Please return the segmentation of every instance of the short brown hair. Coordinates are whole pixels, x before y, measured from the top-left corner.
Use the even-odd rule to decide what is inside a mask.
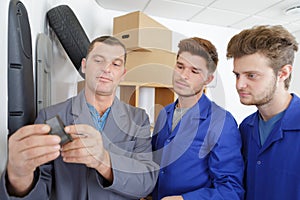
[[[91,42],[88,48],[87,52],[86,57],[88,57],[89,53],[93,50],[95,43],[99,42],[102,43],[113,46],[115,45],[117,46],[121,46],[124,50],[124,61],[126,62],[127,53],[125,45],[116,38],[111,36],[101,36],[99,37],[98,37]]]
[[[218,54],[215,46],[209,41],[205,39],[196,37],[191,37],[193,38],[189,38],[181,40],[178,45],[179,49],[177,56],[177,57],[183,52],[188,52],[192,54],[193,55],[197,55],[203,57],[207,62],[207,67],[209,72],[213,73],[216,69],[218,62]]]
[[[283,66],[288,64],[293,65],[295,53],[298,49],[298,44],[294,36],[290,33],[283,27],[279,25],[274,26],[264,25],[260,26],[254,26],[253,28],[244,30],[232,37],[228,44],[227,49],[227,58],[239,58],[246,55],[250,55],[255,53],[259,53],[265,56],[269,59],[269,63],[273,70],[276,75]],[[285,88],[288,89],[291,80],[291,76],[285,80]]]

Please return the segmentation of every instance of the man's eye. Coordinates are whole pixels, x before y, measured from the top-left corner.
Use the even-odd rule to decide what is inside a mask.
[[[256,74],[248,74],[248,78],[252,78],[250,79],[256,78]]]
[[[99,63],[103,63],[104,61],[100,59],[95,59],[95,62]]]
[[[115,61],[117,62],[113,62],[113,64],[114,66],[118,67],[122,66],[122,62],[121,62]]]
[[[180,65],[177,65],[178,70],[179,69],[180,69],[184,68]]]
[[[240,76],[240,74],[234,74],[234,76],[238,79]]]

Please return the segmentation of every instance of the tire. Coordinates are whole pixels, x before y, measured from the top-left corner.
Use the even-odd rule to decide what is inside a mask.
[[[54,31],[66,52],[75,67],[84,78],[84,76],[80,70],[81,66],[81,61],[86,55],[90,42],[85,32],[77,18],[74,13],[69,6],[65,5],[61,5],[50,9],[47,13],[47,17],[50,26]]]

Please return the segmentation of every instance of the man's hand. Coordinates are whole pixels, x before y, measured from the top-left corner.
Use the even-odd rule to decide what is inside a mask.
[[[169,197],[165,197],[160,200],[184,200],[182,196],[167,196]]]
[[[88,125],[79,124],[81,125],[72,125],[65,127],[65,131],[72,135],[73,141],[63,146],[62,151],[62,156],[64,161],[70,163],[76,163],[85,164],[87,167],[94,168],[104,177],[110,182],[112,182],[112,174],[110,158],[109,154],[103,146],[102,136],[96,129]]]
[[[33,181],[33,174],[37,167],[50,161],[55,159],[59,156],[60,152],[60,138],[55,135],[48,135],[50,128],[48,125],[42,124],[38,124],[32,125],[25,126],[16,131],[9,139],[8,149],[8,157],[7,172],[9,184],[8,191],[14,195],[21,196],[25,195],[30,189],[32,185]]]

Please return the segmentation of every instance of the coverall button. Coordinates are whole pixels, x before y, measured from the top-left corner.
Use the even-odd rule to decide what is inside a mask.
[[[262,162],[259,160],[257,161],[257,165],[261,165]]]

